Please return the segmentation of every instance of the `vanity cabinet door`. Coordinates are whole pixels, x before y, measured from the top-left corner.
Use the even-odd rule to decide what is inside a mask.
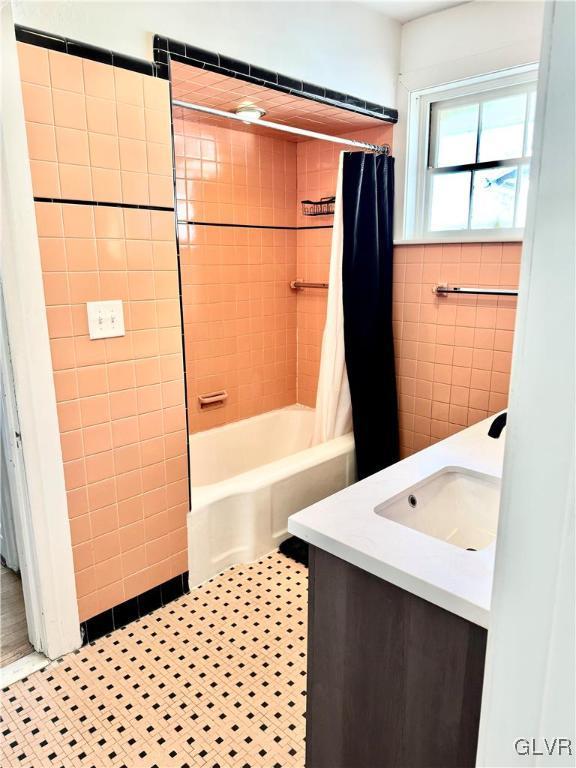
[[[465,768],[475,764],[487,631],[317,548],[310,547],[307,729],[306,768]]]

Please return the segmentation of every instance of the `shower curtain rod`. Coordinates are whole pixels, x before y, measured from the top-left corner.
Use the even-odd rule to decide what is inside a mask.
[[[249,121],[238,115],[225,111],[176,99],[172,99],[173,106],[184,108],[232,120],[239,121],[245,124],[252,124],[257,125],[288,133],[305,136],[309,138],[333,143],[362,148],[387,155],[391,152],[389,145],[377,145],[351,139],[347,139],[282,124],[272,122],[260,119]]]

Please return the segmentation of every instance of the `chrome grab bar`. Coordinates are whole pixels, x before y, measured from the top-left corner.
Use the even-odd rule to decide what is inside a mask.
[[[327,289],[329,286],[328,282],[311,282],[305,281],[295,280],[290,282],[290,287],[295,290],[306,288],[316,288]]]

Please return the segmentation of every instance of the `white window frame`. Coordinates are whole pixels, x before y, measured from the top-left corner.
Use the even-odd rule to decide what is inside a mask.
[[[466,230],[428,231],[425,225],[429,214],[427,200],[431,105],[436,102],[494,93],[498,90],[538,82],[538,64],[527,65],[411,92],[409,100],[403,224],[403,241],[447,242],[467,242],[522,240],[524,228],[503,228]]]

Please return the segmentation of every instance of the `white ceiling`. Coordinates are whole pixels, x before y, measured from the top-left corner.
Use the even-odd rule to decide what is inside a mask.
[[[361,4],[369,6],[383,14],[402,23],[448,8],[464,4],[464,0],[360,0]]]

